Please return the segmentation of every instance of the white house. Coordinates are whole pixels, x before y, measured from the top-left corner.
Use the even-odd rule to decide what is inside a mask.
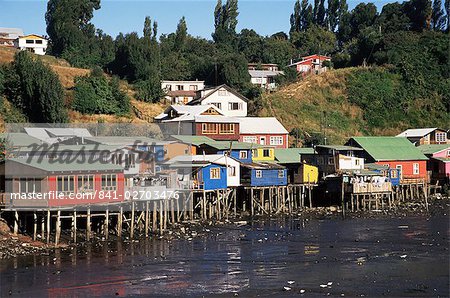
[[[226,85],[221,85],[214,88],[200,90],[197,94],[197,98],[188,103],[190,105],[213,105],[217,107],[225,116],[234,117],[247,117],[247,105],[248,99],[230,87]]]
[[[19,28],[6,28],[0,27],[0,46],[14,47],[14,41],[19,37],[24,35],[23,30]]]
[[[191,101],[196,97],[196,92],[200,90],[204,89],[205,85],[204,86],[204,81],[162,81],[161,86],[162,90],[166,93],[165,98],[167,100],[172,104],[186,104]]]
[[[353,156],[349,156],[341,154],[338,154],[338,165],[339,165],[338,169],[341,170],[363,170],[364,168],[364,159]]]
[[[282,71],[260,70],[249,70],[249,72],[251,79],[251,83],[254,85],[259,86],[259,87],[270,91],[275,90],[277,86],[276,85],[275,78],[276,76],[284,74]]]
[[[46,53],[47,48],[48,44],[48,40],[38,35],[32,34],[30,35],[22,36],[18,38],[14,41],[14,47],[20,50],[25,50],[34,53],[38,55],[45,55]]]
[[[268,145],[273,146],[277,148],[289,148],[288,137],[289,133],[283,125],[274,117],[239,117],[239,141],[244,142],[251,143],[255,143],[263,145]]]

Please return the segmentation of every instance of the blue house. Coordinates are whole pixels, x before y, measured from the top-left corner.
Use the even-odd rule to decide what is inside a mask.
[[[365,165],[366,168],[370,170],[380,174],[381,175],[389,178],[392,185],[393,186],[397,186],[400,184],[401,170],[395,168],[391,168],[387,165],[382,165],[371,163]]]
[[[287,185],[287,169],[280,165],[273,163],[241,163],[241,184],[245,186],[283,186]]]
[[[194,185],[197,184],[199,189],[210,190],[224,189],[227,188],[227,176],[226,167],[222,165],[211,163],[212,164],[204,165],[197,169],[193,175],[192,180],[194,183]]]
[[[203,153],[208,154],[220,154],[222,155],[226,153],[231,157],[241,162],[246,163],[252,163],[252,155],[253,149],[264,147],[262,145],[250,143],[241,142],[221,141],[213,141],[211,142],[207,142],[200,145],[198,151],[199,154]]]

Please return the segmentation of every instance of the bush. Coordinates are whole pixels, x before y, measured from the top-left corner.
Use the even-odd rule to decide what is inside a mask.
[[[76,79],[75,90],[75,97],[72,106],[73,109],[86,114],[110,114],[123,115],[130,112],[130,102],[128,96],[120,90],[118,78],[114,78],[109,81],[103,74],[99,74],[99,72],[94,71],[90,76],[84,77],[79,77]]]
[[[5,73],[4,93],[14,106],[24,113],[31,122],[40,123],[60,123],[67,122],[68,118],[64,103],[64,91],[57,75],[46,65],[40,60],[36,60],[27,52],[21,51],[16,54],[13,63]]]
[[[161,98],[162,98],[164,94],[161,88],[161,85],[160,80],[155,77],[152,77],[147,80],[136,82],[137,94],[137,98],[142,101],[147,102],[159,102]]]

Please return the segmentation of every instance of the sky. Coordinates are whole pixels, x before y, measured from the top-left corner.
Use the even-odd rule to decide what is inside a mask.
[[[120,32],[127,33],[135,31],[141,35],[145,16],[149,16],[158,22],[158,34],[175,32],[178,21],[182,16],[186,17],[189,34],[210,39],[214,29],[213,14],[217,0],[187,0],[183,1],[177,0],[101,0],[101,10],[95,11],[92,21],[96,28],[100,28],[106,33],[114,37]],[[293,10],[295,0],[239,0],[239,14],[237,31],[246,28],[253,29],[261,35],[270,35],[280,31],[289,32],[289,17]],[[41,0],[0,0],[0,27],[22,28],[25,34],[35,34],[46,35],[45,16],[47,1]],[[381,0],[373,1],[380,11],[383,5],[391,1]],[[347,0],[350,10],[361,1],[353,0]]]

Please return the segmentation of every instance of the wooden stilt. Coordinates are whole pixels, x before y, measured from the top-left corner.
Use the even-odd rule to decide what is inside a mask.
[[[253,192],[253,188],[250,189],[250,194],[251,194],[250,196],[251,200],[250,198],[251,208],[251,215],[254,216],[254,204],[253,199],[254,201]]]
[[[46,238],[45,231],[45,217],[44,212],[41,217],[41,239],[43,242]]]
[[[48,245],[50,241],[51,225],[51,213],[49,209],[47,211],[47,237],[46,241],[47,239],[47,243]]]
[[[109,234],[109,209],[110,208],[106,207],[105,217],[104,228],[104,232],[105,240],[108,240]]]
[[[33,240],[36,241],[37,235],[37,216],[35,210],[33,213]]]
[[[152,221],[152,232],[155,233],[157,229],[157,213],[158,215],[157,208],[157,202],[155,202],[157,201],[153,202]]]
[[[55,241],[55,247],[58,246],[60,240],[61,230],[61,212],[59,209],[57,212],[56,228]]]
[[[146,202],[145,219],[145,237],[148,238],[149,226],[149,201]]]
[[[117,220],[117,235],[120,239],[122,236],[123,218],[123,208],[124,207],[120,206]]]
[[[130,239],[133,239],[134,237],[135,221],[135,203],[133,202],[131,202],[131,211],[130,234]]]
[[[86,237],[87,241],[90,241],[91,237],[91,230],[92,228],[91,223],[92,225],[91,220],[91,212],[90,207],[88,207],[87,212],[87,221],[86,225],[87,223],[86,232]]]
[[[19,226],[19,214],[17,210],[15,211],[14,212],[14,227],[13,231],[14,235],[17,235],[18,234]]]

